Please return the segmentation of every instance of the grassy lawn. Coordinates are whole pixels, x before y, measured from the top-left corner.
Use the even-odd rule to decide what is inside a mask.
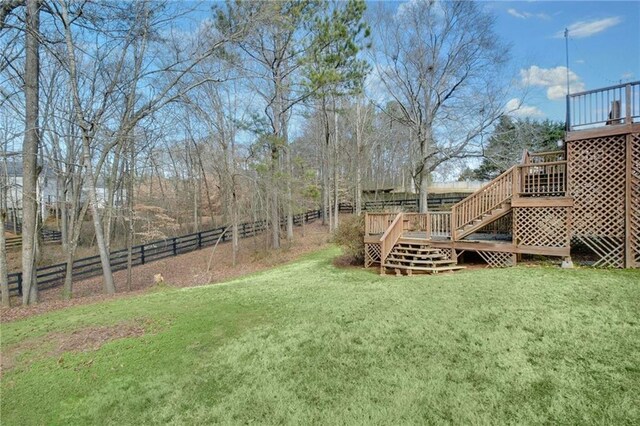
[[[14,362],[2,375],[1,421],[3,425],[58,424],[238,423],[347,424],[525,423],[530,424],[640,424],[640,271],[580,270],[522,267],[500,270],[472,270],[448,275],[405,277],[380,277],[369,271],[337,269],[330,264],[338,250],[332,248],[285,266],[220,285],[179,290],[167,289],[133,298],[68,309],[2,325],[1,351]],[[118,328],[144,327],[143,334],[108,341],[98,349],[61,352],[59,343],[89,327],[111,330]]]

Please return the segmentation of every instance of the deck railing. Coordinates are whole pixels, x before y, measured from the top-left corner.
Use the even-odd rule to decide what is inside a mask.
[[[404,231],[403,213],[398,213],[391,224],[386,230],[380,239],[380,248],[381,252],[380,257],[380,263],[381,273],[383,273],[386,259],[399,239],[402,235]]]
[[[451,237],[451,212],[428,212],[429,218],[429,231],[428,238],[437,237]]]
[[[638,81],[567,95],[568,120],[567,127],[569,131],[578,130],[605,125],[627,124],[640,121],[640,81]]]
[[[404,217],[403,219],[405,232],[429,232],[429,215],[426,213],[404,213]]]
[[[519,169],[518,178],[519,195],[526,196],[564,196],[566,193],[566,171],[567,161],[552,161],[554,162],[536,163],[521,165],[517,166]]]
[[[397,215],[397,213],[370,213],[366,212],[365,215],[365,235],[383,234]]]
[[[523,156],[522,164],[534,164],[561,161],[565,160],[565,153],[563,150],[532,153],[525,149]]]
[[[514,177],[518,166],[513,166],[495,179],[462,201],[454,205],[451,212],[451,226],[453,230],[459,229],[471,223],[499,206],[509,200],[514,192]],[[516,186],[515,191],[518,190]]]

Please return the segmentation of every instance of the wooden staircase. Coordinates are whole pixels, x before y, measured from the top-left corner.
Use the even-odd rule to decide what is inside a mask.
[[[563,154],[560,150],[536,154],[530,154],[525,150],[521,164],[512,167],[471,195],[453,206],[451,216],[452,240],[460,240],[472,234],[510,212],[513,199],[517,197],[563,197],[566,192],[566,161],[548,161],[563,158]]]
[[[511,211],[511,202],[513,194],[517,193],[517,176],[518,166],[513,166],[498,177],[462,201],[452,207],[452,227],[454,240],[459,240],[471,234],[501,217],[505,215]]]
[[[469,250],[481,253],[499,253],[494,264],[513,264],[512,256],[518,253],[526,253],[565,256],[569,247],[564,245],[559,246],[558,238],[564,238],[560,231],[551,240],[545,236],[545,230],[540,231],[538,224],[540,220],[535,209],[556,209],[571,206],[573,201],[566,197],[567,189],[566,170],[567,164],[562,151],[531,154],[525,151],[522,163],[512,167],[451,208],[451,212],[402,213],[380,213],[365,217],[365,266],[379,262],[381,275],[392,269],[398,276],[405,272],[408,276],[415,272],[434,273],[464,269],[455,261],[441,250]],[[511,241],[500,243],[501,247],[482,239],[480,234],[474,241],[467,237],[475,233],[482,234],[494,222],[515,210],[529,216],[517,216],[522,220],[529,220],[531,228],[544,237],[531,243],[515,237],[513,224]],[[550,215],[557,218],[556,222],[568,221],[568,213],[551,211]]]
[[[387,270],[393,270],[399,277],[403,271],[410,276],[414,273],[430,273],[435,274],[441,272],[451,272],[457,270],[464,269],[464,266],[458,266],[456,261],[450,259],[439,249],[431,247],[429,243],[424,240],[403,237],[398,240],[382,265],[380,273],[385,274]]]
[[[457,229],[456,238],[461,239],[469,235],[470,235],[509,213],[511,210],[511,205],[510,200],[505,200],[503,203],[484,213],[480,216],[475,218],[469,223]]]

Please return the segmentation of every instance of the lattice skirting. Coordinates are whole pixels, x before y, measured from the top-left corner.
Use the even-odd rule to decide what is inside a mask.
[[[598,236],[594,237],[590,236],[576,236],[575,240],[580,241],[592,250],[599,258],[599,260],[595,262],[593,266],[600,267],[624,268],[624,239]]]
[[[631,179],[631,221],[630,226],[631,240],[630,244],[631,252],[631,259],[634,264],[629,266],[640,268],[640,134],[632,134],[632,156]]]
[[[438,249],[441,254],[444,255],[447,260],[452,260],[452,249],[448,248],[440,248]]]
[[[568,144],[568,173],[569,195],[574,198],[572,234],[572,238],[586,244],[598,257],[597,266],[622,267],[624,262],[625,208],[626,184],[626,135],[604,137],[573,141]]]
[[[514,209],[514,239],[518,245],[545,247],[567,247],[569,244],[569,239],[568,216],[570,207],[520,207]]]
[[[369,267],[375,263],[379,264],[381,259],[381,249],[380,244],[376,243],[366,243],[365,246],[365,268]]]
[[[506,252],[479,251],[478,251],[477,250],[478,255],[489,265],[487,266],[493,268],[508,267],[515,266],[516,263],[514,254]]]

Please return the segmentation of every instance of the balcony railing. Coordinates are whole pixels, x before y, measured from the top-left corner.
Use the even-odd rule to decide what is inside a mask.
[[[569,131],[584,130],[595,127],[609,125],[628,124],[640,121],[640,81],[628,83],[567,95],[567,102],[568,113],[567,118],[567,127]]]

